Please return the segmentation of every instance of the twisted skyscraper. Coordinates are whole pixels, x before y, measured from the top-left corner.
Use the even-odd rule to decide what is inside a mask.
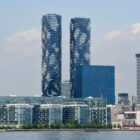
[[[76,66],[85,65],[89,65],[90,63],[90,19],[88,18],[73,18],[71,19],[70,28],[70,75],[71,93],[71,97],[77,97],[74,94],[74,90],[75,74]]]
[[[140,54],[136,54],[137,62],[137,104],[140,104]]]
[[[42,90],[43,96],[57,96],[61,95],[61,17],[60,15],[52,14],[47,14],[42,17]]]

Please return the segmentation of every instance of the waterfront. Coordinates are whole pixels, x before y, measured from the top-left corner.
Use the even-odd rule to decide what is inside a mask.
[[[31,132],[26,131],[18,132],[14,131],[16,132],[1,132],[0,135],[0,140],[26,140],[24,139],[29,140],[139,140],[140,138],[140,131],[110,131],[112,132],[105,131],[107,132],[88,133],[73,131],[75,132],[71,131],[67,132],[68,131],[35,131]]]

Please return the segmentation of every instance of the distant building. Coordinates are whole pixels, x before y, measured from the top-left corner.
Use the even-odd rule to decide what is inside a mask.
[[[62,104],[63,102],[63,98],[61,97],[43,97],[27,96],[0,96],[0,105],[15,104],[26,104],[33,105],[48,104]]]
[[[61,94],[61,17],[60,15],[52,14],[47,14],[42,17],[42,90],[43,96],[60,96]]]
[[[130,105],[130,101],[129,98],[128,93],[119,93],[118,96],[118,104],[124,106],[129,106]]]
[[[1,127],[3,125],[13,126],[12,125],[16,126],[26,124],[32,123],[32,106],[27,104],[8,104],[6,105],[1,105],[0,108],[0,123]]]
[[[54,123],[62,123],[62,105],[58,104],[45,104],[43,105],[35,105],[33,108],[33,123],[49,124]]]
[[[132,101],[132,105],[136,105],[137,103],[137,97],[136,96],[132,96],[131,101]]]
[[[107,99],[107,104],[115,104],[115,70],[114,66],[101,66],[94,65],[90,66],[77,66],[75,71],[74,78],[75,80],[73,89],[74,91],[73,97],[75,98],[79,98],[83,97],[84,98],[89,96],[94,97],[100,97],[102,96]]]
[[[105,107],[106,105],[106,99],[104,98],[98,98],[89,97],[85,98],[64,98],[63,103],[64,104],[71,104],[69,103],[73,104],[75,103],[78,104],[86,104],[90,107]]]
[[[85,98],[84,99],[85,103],[92,108],[95,107],[93,108],[101,107],[105,107],[107,103],[106,98],[102,98],[102,97],[99,98],[87,97]],[[76,99],[76,98],[75,97],[75,99]]]
[[[75,104],[70,103],[68,104],[64,104],[63,107],[63,122],[67,121],[68,120],[74,120],[78,122],[80,124],[87,124],[91,122],[90,117],[90,107],[87,107],[89,106],[85,104],[81,104],[73,103]]]
[[[56,123],[60,123],[64,122],[68,120],[76,120],[79,124],[86,123],[90,123],[93,118],[93,116],[91,119],[91,108],[105,108],[106,104],[106,99],[102,97],[98,98],[89,97],[85,98],[75,98],[55,97],[35,97],[25,96],[27,97],[21,96],[1,96],[0,99],[0,126],[4,125],[8,125],[17,126],[24,124],[35,123],[47,124]]]
[[[50,104],[65,104],[67,102],[75,102],[82,103],[86,104],[91,107],[101,107],[106,106],[106,99],[104,98],[95,98],[91,97],[83,98],[66,98],[61,96],[59,97],[42,97],[26,96],[0,96],[0,105],[15,104],[26,104],[33,105]]]
[[[96,120],[94,119],[98,120],[101,124],[111,124],[111,108],[109,107],[99,107],[95,108],[91,108],[91,121]]]
[[[71,97],[74,97],[74,89],[75,77],[74,79],[75,71],[75,67],[81,65],[89,65],[90,63],[90,19],[88,18],[73,18],[71,19],[70,28],[70,79],[71,93]]]
[[[137,104],[140,104],[140,54],[136,54],[137,62]]]
[[[62,96],[64,96],[69,98],[70,96],[70,81],[64,81],[63,83],[62,81],[61,92],[62,92]]]

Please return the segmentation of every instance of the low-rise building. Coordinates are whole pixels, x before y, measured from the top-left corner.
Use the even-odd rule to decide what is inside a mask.
[[[78,121],[79,124],[87,124],[91,122],[90,115],[90,108],[89,106],[85,104],[69,103],[70,104],[66,103],[68,104],[63,105],[63,122],[67,121],[68,120],[74,120]]]
[[[119,93],[118,96],[118,104],[124,106],[129,106],[130,105],[130,101],[129,98],[128,93]]]
[[[54,123],[62,123],[62,105],[60,104],[43,104],[41,105],[35,105],[33,108],[33,123],[49,124]]]
[[[1,105],[0,108],[0,125],[12,125],[19,126],[17,125],[32,123],[32,106],[28,104],[9,104],[5,105]]]
[[[21,96],[12,95],[8,96],[0,96],[0,105],[13,104],[26,104],[33,105],[48,104],[63,104],[63,97],[60,96],[56,97],[48,97],[32,96]]]
[[[70,102],[71,103],[75,103],[75,102],[79,104],[86,104],[90,107],[105,107],[107,103],[106,100],[107,99],[102,97],[96,98],[91,97],[87,97],[85,98],[64,98],[63,100],[63,104],[66,104]]]
[[[76,120],[81,124],[85,124],[90,123],[93,118],[93,116],[91,119],[91,109],[95,108],[94,111],[97,108],[102,108],[100,112],[108,112],[105,108],[106,104],[106,99],[102,97],[98,98],[89,97],[85,98],[75,98],[55,97],[28,97],[10,96],[6,96],[4,97],[0,97],[0,125],[19,125],[33,123],[49,124],[54,123],[61,123],[66,121],[67,120]],[[101,122],[107,122],[106,118]],[[104,117],[99,117],[100,119]]]
[[[140,111],[130,111],[132,112],[128,111],[130,112],[126,112],[124,113],[125,119],[125,125],[140,125]]]
[[[96,108],[91,108],[91,121],[95,120],[94,119],[98,120],[101,124],[107,124],[111,123],[111,108],[109,107],[98,107]]]

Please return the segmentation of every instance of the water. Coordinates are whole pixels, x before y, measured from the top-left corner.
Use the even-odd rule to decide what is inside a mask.
[[[140,140],[140,131],[138,132],[131,131],[119,132],[120,131],[114,132],[102,132],[92,133],[76,132],[58,131],[39,131],[35,132],[0,132],[0,140]]]

